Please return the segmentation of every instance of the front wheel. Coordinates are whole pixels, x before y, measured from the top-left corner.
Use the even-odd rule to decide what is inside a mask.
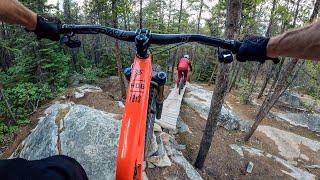
[[[155,120],[156,114],[156,105],[157,91],[156,87],[153,87],[151,86],[149,94],[149,99],[147,117],[146,127],[145,138],[145,148],[144,155],[146,159],[147,155],[147,154],[149,150],[151,141],[153,137],[153,128]]]

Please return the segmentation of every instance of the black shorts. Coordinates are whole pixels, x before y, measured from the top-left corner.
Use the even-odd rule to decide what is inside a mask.
[[[84,170],[80,164],[74,159],[66,156],[59,155],[50,157],[40,160],[30,161],[20,158],[4,160],[0,160],[0,179],[3,180],[89,180]]]

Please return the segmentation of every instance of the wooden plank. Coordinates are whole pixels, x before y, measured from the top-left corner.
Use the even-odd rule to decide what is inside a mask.
[[[176,125],[177,121],[180,111],[181,104],[186,87],[189,84],[186,84],[186,85],[183,90],[182,89],[180,96],[177,88],[172,89],[172,90],[168,96],[165,100],[163,106],[162,115],[161,119],[155,121],[157,123],[164,128],[170,129],[172,130],[176,130]]]

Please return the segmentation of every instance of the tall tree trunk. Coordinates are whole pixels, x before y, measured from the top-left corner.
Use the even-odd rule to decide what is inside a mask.
[[[274,77],[273,81],[269,89],[268,94],[271,93],[272,93],[273,90],[277,83],[278,82],[281,70],[282,70],[285,59],[286,58],[282,58],[280,61],[279,65],[277,67],[276,73]]]
[[[169,31],[171,19],[172,4],[172,0],[169,0],[169,3],[168,8],[169,6],[168,12],[169,10],[168,15],[168,19],[167,30]]]
[[[214,76],[217,74],[216,70],[217,72],[218,64],[214,64],[213,70],[209,80],[208,85],[209,87],[212,83],[213,85],[214,80]]]
[[[197,32],[199,35],[200,27],[201,18],[203,6],[203,0],[200,1],[200,6],[198,18],[197,27]]]
[[[72,17],[71,12],[71,0],[64,0],[63,4],[64,14],[64,21],[67,23],[75,23]],[[68,49],[68,50],[71,54],[71,63],[74,68],[74,70],[78,72],[77,65],[76,66],[77,62],[77,56],[78,52],[76,48],[71,48],[73,49]]]
[[[297,26],[296,25],[296,23],[299,11],[300,5],[301,0],[297,0],[297,4],[294,16],[293,23],[293,27]]]
[[[236,61],[237,62],[234,62],[232,66],[233,66],[231,75],[230,82],[228,88],[228,92],[231,92],[232,88],[235,86],[237,78],[238,78],[241,67],[242,69],[242,64]]]
[[[271,35],[274,18],[274,14],[277,0],[276,2],[276,0],[273,0],[272,5],[271,13],[269,22],[266,34],[267,37],[270,37]]]
[[[249,92],[248,92],[246,97],[244,99],[245,104],[248,104],[250,101],[251,96],[254,90],[255,85],[256,83],[256,79],[257,77],[262,64],[261,63],[257,63],[254,67],[256,67],[253,70],[253,72],[251,76],[250,83],[249,81],[250,85]]]
[[[9,50],[4,47],[0,47],[0,68],[8,69],[11,65],[12,63],[12,59],[13,59],[11,54]],[[5,24],[2,22],[1,21],[1,25],[0,38],[1,40],[5,40],[5,39],[9,38],[8,35],[8,34],[5,29]]]
[[[268,83],[272,76],[272,72],[273,72],[275,68],[274,64],[272,64],[270,69],[270,67],[267,67],[268,70],[267,71],[266,78],[265,78],[261,89],[257,97],[258,99],[262,97],[265,89],[266,88]]]
[[[314,9],[310,18],[310,21],[308,22],[313,22],[317,17],[319,12],[320,4],[320,0],[316,0],[314,7]]]
[[[200,59],[199,58],[197,54],[198,54],[198,46],[194,45],[193,44],[192,52],[193,56],[191,57],[193,58],[192,65],[194,67],[196,67],[197,64]],[[197,27],[197,34],[199,34],[200,30],[200,26],[202,14],[203,4],[203,0],[200,0],[200,7],[198,16]],[[193,76],[196,80],[198,79],[196,75],[196,71],[195,70],[194,72]],[[200,67],[200,73],[199,71],[198,77],[200,77],[202,72]],[[197,70],[196,69],[196,68],[193,69]]]
[[[140,10],[139,14],[140,12],[139,17],[140,17],[139,20],[139,28],[142,29],[143,27],[143,11],[142,4],[143,0],[140,0]]]
[[[122,71],[122,66],[120,50],[119,46],[119,42],[116,38],[115,43],[115,54],[117,66],[117,71],[119,79],[120,87],[121,98],[124,100],[126,97],[126,91],[125,86],[124,79]],[[117,15],[118,13],[116,7],[117,9],[117,3],[116,5],[117,0],[112,0],[112,10],[113,22],[113,26],[114,28],[118,28],[118,22]]]
[[[218,119],[220,115],[223,102],[227,91],[228,83],[228,79],[230,64],[220,64],[219,74],[217,77],[217,86],[215,86],[214,92],[212,98],[211,105],[204,133],[201,142],[200,147],[195,164],[195,167],[200,169],[203,168],[204,163],[212,142],[215,130],[216,130],[217,126]],[[234,39],[236,33],[238,29],[238,25],[240,18],[242,6],[242,0],[228,0],[227,12],[226,25],[225,37],[228,39]]]
[[[176,66],[176,62],[179,57],[178,52],[179,48],[176,49],[175,57],[172,62],[172,71],[171,80],[174,84],[175,83],[174,80],[174,70]],[[181,30],[181,26],[182,12],[183,4],[183,0],[180,0],[180,7],[179,12],[178,27],[178,32],[179,34]]]
[[[181,29],[181,24],[182,12],[183,4],[183,0],[181,0],[180,3],[179,17],[178,24],[178,33],[180,33]]]

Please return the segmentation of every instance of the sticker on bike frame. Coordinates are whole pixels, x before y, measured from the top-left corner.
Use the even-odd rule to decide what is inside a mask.
[[[139,103],[141,102],[141,98],[144,92],[145,88],[145,81],[143,80],[134,80],[130,85],[131,89],[130,87],[130,91],[132,94],[130,96],[130,102],[135,103]]]
[[[145,82],[142,80],[136,80],[134,81],[130,84],[131,90],[129,91],[134,92],[138,92],[143,93],[145,88]]]
[[[141,101],[141,97],[143,97],[139,94],[132,94],[130,97],[130,102],[135,103],[140,103]]]
[[[133,69],[134,74],[134,78],[132,82],[130,84],[130,90],[131,94],[129,98],[130,102],[135,103],[140,103],[146,86],[145,87],[145,82],[144,80],[140,80],[137,78],[143,74],[143,73],[142,69]]]
[[[143,74],[143,71],[140,69],[134,69],[135,76],[139,76]]]

